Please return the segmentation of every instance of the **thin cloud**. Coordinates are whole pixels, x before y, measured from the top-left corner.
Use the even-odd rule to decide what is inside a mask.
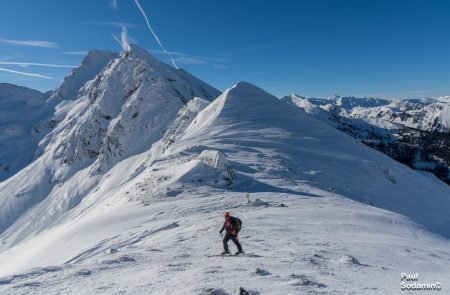
[[[110,3],[110,5],[114,10],[118,10],[118,0],[112,0]]]
[[[215,68],[222,69],[227,69],[228,67],[224,65],[220,64],[214,63],[200,59],[194,57],[182,56],[178,56],[180,57],[175,57],[174,59],[178,64],[191,65],[206,65],[211,66]]]
[[[89,52],[87,51],[65,51],[67,52],[63,52],[63,54],[70,55],[85,55]]]
[[[218,69],[228,69],[229,67],[225,65],[221,64],[222,63],[228,61],[228,59],[224,58],[208,57],[183,53],[180,52],[170,51],[170,53],[174,58],[177,63],[187,65],[204,65],[211,66]],[[166,54],[166,52],[159,50],[149,50],[149,52],[159,54]]]
[[[3,68],[0,67],[0,71],[7,72],[23,76],[39,78],[42,78],[52,80],[57,80],[55,78],[39,74],[26,72],[17,71]]]
[[[94,25],[107,26],[119,28],[125,27],[128,29],[136,28],[140,27],[136,25],[136,24],[124,22],[106,21],[89,21],[85,22],[80,22],[75,24],[88,25]]]
[[[228,58],[208,57],[197,55],[195,55],[184,53],[173,51],[169,51],[173,56],[180,57],[186,57],[199,59],[207,61],[218,62],[224,62],[228,61]],[[153,50],[149,50],[149,52],[154,53],[158,53],[165,54],[165,52],[161,50],[155,50],[151,49]]]
[[[2,56],[0,57],[0,61],[10,61],[15,59],[19,57],[19,55],[17,54],[13,54],[15,55],[10,55]]]
[[[64,68],[73,68],[77,66],[68,65],[52,64],[42,63],[24,62],[10,62],[0,61],[0,65],[15,65],[25,67],[32,66],[45,67]]]
[[[179,56],[181,57],[176,57],[175,59],[177,62],[178,63],[189,65],[198,64],[209,64],[205,61],[197,58],[184,56]]]
[[[0,38],[0,44],[4,44],[20,46],[40,47],[45,48],[58,48],[58,44],[57,44],[53,42],[44,41],[30,40],[20,40],[4,39]]]

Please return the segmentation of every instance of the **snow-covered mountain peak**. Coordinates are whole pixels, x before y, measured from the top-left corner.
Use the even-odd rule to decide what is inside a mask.
[[[251,97],[257,99],[265,99],[268,97],[272,98],[273,96],[262,89],[248,82],[242,81],[240,81],[226,91],[229,97],[230,96],[245,97],[249,98]]]
[[[351,109],[357,107],[376,107],[386,105],[390,103],[388,102],[390,101],[377,98],[366,97],[360,98],[355,97],[351,96],[352,97],[341,97],[337,98],[337,100],[336,104],[342,107],[347,109]]]
[[[219,91],[184,71],[177,70],[155,59],[136,46],[131,46],[130,54],[118,55],[114,53],[91,52],[79,68],[72,72],[55,95],[72,99],[58,105],[58,121],[56,126],[39,144],[39,156],[34,163],[12,177],[10,182],[4,184],[3,191],[7,197],[0,200],[0,205],[11,206],[7,214],[0,216],[0,232],[7,228],[31,206],[38,203],[42,212],[49,210],[56,216],[60,216],[75,206],[87,195],[89,190],[76,191],[72,186],[83,178],[84,188],[92,188],[100,181],[100,177],[121,161],[140,154],[150,149],[152,145],[161,139],[184,106],[195,97],[211,100],[219,95]],[[19,240],[52,224],[54,220],[44,218],[26,226],[16,233],[20,236]],[[36,175],[30,184],[28,174]],[[63,93],[71,93],[67,97]],[[14,198],[19,194],[21,198]]]
[[[294,112],[298,113],[298,110],[290,107],[271,94],[247,82],[240,82],[226,90],[208,106],[198,114],[197,118],[189,126],[184,138],[194,138],[205,131],[203,130],[213,125],[233,125],[234,123],[239,124],[246,122],[252,122],[259,125],[263,122],[277,122],[277,120],[282,120],[284,115]],[[236,124],[233,128],[237,128]]]
[[[318,98],[314,97],[308,98],[295,94],[291,94],[281,99],[287,101],[291,100],[296,101],[303,100],[307,100],[318,106],[334,105],[344,109],[350,110],[354,108],[361,107],[367,108],[376,107],[387,105],[391,102],[388,100],[378,98],[368,97],[343,96],[335,95],[329,98]]]
[[[221,95],[221,99],[226,100],[226,104],[237,109],[249,108],[253,109],[257,108],[277,105],[279,107],[284,108],[285,104],[281,103],[280,105],[280,100],[271,94],[260,88],[254,85],[247,82],[239,82],[232,87],[228,89]]]
[[[150,64],[161,65],[162,63],[151,55],[148,51],[141,47],[133,43],[130,43],[126,51],[122,52],[121,56],[125,58],[136,58],[144,60],[148,63]]]
[[[220,93],[218,90],[208,85],[183,69],[177,69],[167,64],[160,61],[154,57],[145,49],[135,44],[130,43],[127,50],[121,54],[121,59],[126,60],[135,60],[147,65],[148,70],[156,73],[164,77],[164,80],[176,88],[181,88],[184,92],[188,91],[191,86],[195,88],[201,95],[195,95],[191,91],[190,95],[178,94],[185,103],[189,100],[196,96],[202,97],[210,101],[217,97]]]
[[[65,78],[62,84],[56,90],[44,93],[24,87],[10,84],[0,84],[0,181],[12,176],[42,153],[43,148],[49,141],[48,134],[66,115],[76,104],[74,102],[78,96],[80,90],[86,82],[96,77],[111,60],[117,58],[119,54],[108,51],[93,50],[88,53],[79,66],[71,71]],[[46,139],[42,143],[40,148],[38,144],[42,139]],[[11,157],[19,152],[21,157]]]
[[[450,104],[450,96],[442,96],[444,97],[439,97],[435,99],[435,100],[439,102],[446,103],[447,105]]]
[[[287,96],[293,98],[306,99],[306,97],[305,97],[295,93],[292,93]]]
[[[101,72],[106,65],[112,60],[118,57],[120,54],[109,51],[97,50],[91,50],[85,57],[79,66],[71,71],[64,79],[64,80],[60,87],[53,93],[52,98],[59,100],[73,100],[77,98],[78,92],[83,85],[88,81],[92,79]]]
[[[70,117],[74,118],[64,124],[74,124],[70,132],[65,131],[61,136],[55,157],[63,161],[60,167],[57,179],[61,180],[71,175],[68,171],[79,169],[79,164],[89,165],[94,161],[94,170],[98,171],[107,169],[119,160],[148,149],[152,144],[161,138],[182,106],[195,97],[201,97],[209,100],[218,95],[218,91],[184,71],[180,71],[154,59],[149,53],[134,44],[130,44],[129,49],[117,58],[110,62],[96,78],[86,83],[79,93],[80,97],[77,101],[79,113]],[[128,142],[135,142],[131,146]]]

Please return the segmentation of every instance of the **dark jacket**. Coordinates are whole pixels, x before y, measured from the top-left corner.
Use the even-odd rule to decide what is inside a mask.
[[[239,232],[240,226],[238,219],[238,218],[231,216],[224,222],[224,223],[220,231],[221,234],[224,230],[225,230],[227,234],[235,236],[237,236],[238,232]]]

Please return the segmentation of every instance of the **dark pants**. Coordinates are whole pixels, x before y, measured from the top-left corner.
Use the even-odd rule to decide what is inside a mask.
[[[238,251],[242,252],[242,248],[241,245],[238,240],[238,237],[228,233],[226,233],[223,240],[223,246],[225,251],[227,252],[229,251],[228,244],[227,244],[229,240],[232,240],[237,247],[238,249]]]

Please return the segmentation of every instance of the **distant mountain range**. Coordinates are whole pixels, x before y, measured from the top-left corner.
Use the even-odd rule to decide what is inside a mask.
[[[444,181],[450,184],[450,96],[424,99],[390,100],[371,98],[343,97],[336,96],[331,98],[307,98],[292,94],[281,99],[290,104],[296,105],[315,117],[401,162],[415,169],[430,171]]]

